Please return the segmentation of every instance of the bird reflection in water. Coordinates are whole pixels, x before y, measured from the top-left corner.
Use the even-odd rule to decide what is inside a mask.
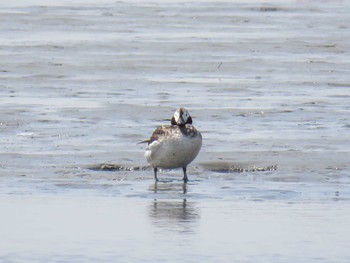
[[[171,182],[163,184],[158,184],[160,183],[156,182],[155,181],[153,189],[152,187],[149,189],[154,191],[154,193],[165,193],[167,192],[172,193],[179,192],[180,188],[181,189],[183,194],[186,194],[188,189],[188,184],[186,183],[173,183]]]
[[[189,201],[185,198],[179,199],[179,184],[164,184],[160,185],[155,184],[154,192],[158,194],[162,194],[161,199],[162,200],[154,199],[150,207],[150,212],[149,212],[153,225],[155,225],[157,229],[181,232],[182,233],[195,233],[195,227],[200,217],[200,213],[199,209],[196,205],[196,202]],[[182,184],[182,190],[185,195],[187,191],[187,184]]]

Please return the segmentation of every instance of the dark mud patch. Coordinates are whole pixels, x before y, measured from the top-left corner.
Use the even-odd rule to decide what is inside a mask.
[[[235,164],[223,162],[209,162],[207,163],[202,163],[201,165],[204,169],[212,172],[223,173],[233,173],[254,172],[261,172],[274,171],[277,169],[277,165],[257,166],[251,166],[245,167]]]
[[[94,165],[87,168],[94,171],[144,171],[152,169],[149,167],[151,166],[130,166],[118,164],[96,164],[98,165]]]
[[[277,169],[277,165],[257,166],[253,166],[245,167],[235,164],[223,162],[209,162],[205,163],[201,163],[200,166],[205,171],[221,173],[232,173],[255,172],[261,172],[274,171]],[[151,170],[151,166],[134,166],[119,164],[106,164],[102,163],[104,164],[99,164],[88,167],[88,169],[95,171],[146,171]]]
[[[288,12],[293,11],[293,9],[285,7],[266,6],[261,6],[263,7],[254,7],[250,8],[251,11],[262,12]]]

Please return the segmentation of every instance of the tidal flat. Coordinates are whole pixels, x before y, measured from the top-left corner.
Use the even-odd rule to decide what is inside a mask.
[[[350,262],[350,220],[350,68],[349,1],[268,0],[232,1],[193,0],[140,1],[134,0],[73,1],[15,0],[0,4],[0,184],[0,262],[270,262]],[[157,184],[144,157],[145,145],[136,143],[148,139],[157,126],[167,124],[175,109],[180,106],[186,107],[190,112],[196,128],[202,132],[203,144],[200,154],[188,168],[189,184],[182,184],[182,169],[161,171]]]

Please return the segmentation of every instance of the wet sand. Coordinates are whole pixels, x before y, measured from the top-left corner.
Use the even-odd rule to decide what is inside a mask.
[[[190,3],[183,1],[104,1],[100,2],[64,1],[58,3],[34,0],[0,3],[0,129],[1,133],[0,172],[0,262],[156,262],[348,262],[350,258],[349,204],[350,198],[350,137],[349,18],[350,4],[346,1],[195,1]],[[183,186],[181,170],[163,171],[159,174],[160,182],[156,184],[144,158],[144,145],[135,144],[148,138],[156,126],[167,123],[177,106],[187,107],[203,137],[203,146],[199,156],[188,168],[190,183]]]

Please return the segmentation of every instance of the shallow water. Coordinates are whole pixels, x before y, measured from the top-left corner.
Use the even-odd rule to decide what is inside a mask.
[[[350,258],[349,246],[350,156],[350,119],[349,16],[350,6],[348,1],[195,1],[190,3],[183,1],[101,1],[97,5],[92,1],[62,1],[58,4],[39,0],[0,3],[0,129],[1,133],[0,172],[0,261],[7,262],[146,262],[199,262],[348,262]],[[181,170],[163,171],[159,174],[160,182],[156,184],[143,156],[145,146],[135,144],[148,138],[156,126],[166,123],[177,106],[187,106],[204,139],[201,154],[188,168],[190,183],[183,186]]]

